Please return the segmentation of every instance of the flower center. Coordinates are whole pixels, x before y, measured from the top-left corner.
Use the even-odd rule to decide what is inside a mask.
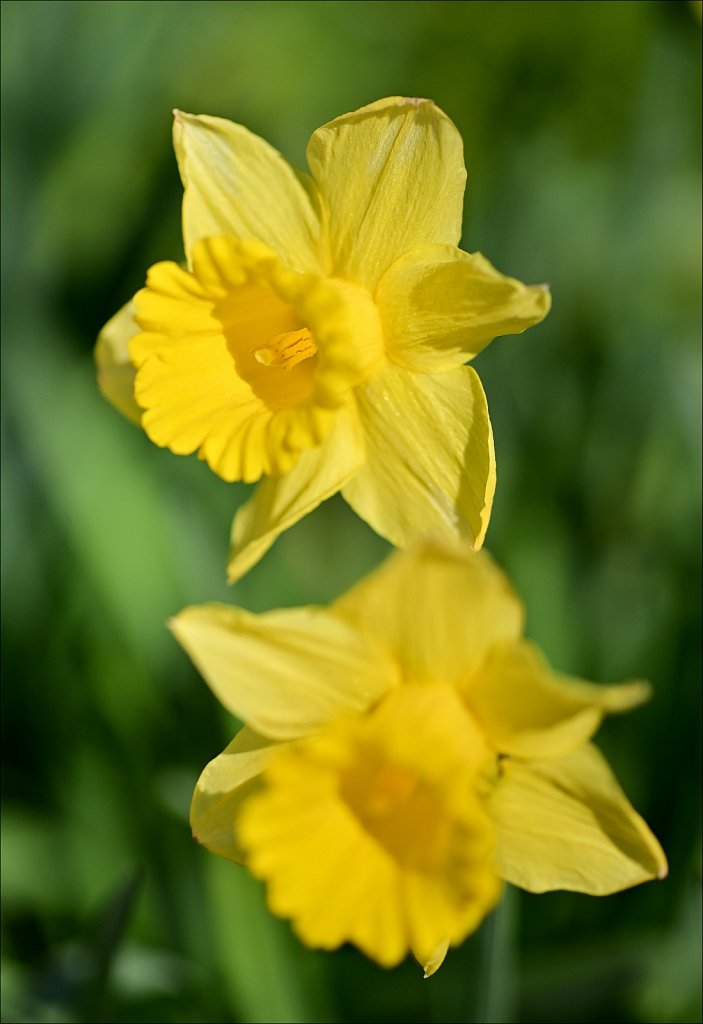
[[[136,295],[137,321],[143,331],[130,342],[130,357],[136,369],[135,398],[143,410],[142,425],[154,442],[183,454],[196,450],[223,479],[253,482],[263,475],[276,476],[290,471],[304,450],[324,443],[339,412],[349,407],[352,389],[376,373],[385,360],[384,337],[378,312],[370,292],[353,282],[297,272],[285,266],[271,249],[256,239],[238,240],[227,235],[201,239],[193,246],[190,270],[171,263],[156,264],[149,272],[146,287]]]
[[[364,751],[343,775],[340,788],[341,795],[360,823],[397,861],[418,869],[438,870],[448,857],[453,836],[453,823],[436,788],[423,779],[411,768],[384,761],[372,751]]]
[[[256,360],[264,366],[279,366],[288,371],[317,353],[317,349],[310,331],[306,327],[300,330],[284,332],[273,338],[270,344],[255,350],[253,354]]]
[[[298,406],[310,400],[314,390],[318,348],[311,331],[293,304],[277,292],[269,281],[253,279],[233,288],[214,305],[213,313],[222,326],[224,337],[237,374],[271,412]]]

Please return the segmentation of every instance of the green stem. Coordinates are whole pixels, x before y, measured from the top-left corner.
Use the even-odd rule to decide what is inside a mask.
[[[518,1004],[519,1000],[517,936],[518,926],[518,895],[510,886],[506,886],[501,902],[484,924],[481,932],[482,944],[480,976],[474,1018],[475,1024],[513,1024],[518,1018]]]

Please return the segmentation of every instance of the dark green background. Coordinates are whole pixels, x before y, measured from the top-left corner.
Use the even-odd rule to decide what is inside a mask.
[[[3,1018],[6,1022],[353,1021],[687,1022],[700,1020],[700,698],[700,18],[693,5],[675,2],[394,2],[71,2],[3,3],[3,455],[4,727],[3,836]],[[95,387],[91,348],[101,324],[141,285],[150,262],[182,256],[179,229],[180,186],[170,144],[170,108],[229,116],[265,136],[298,165],[315,126],[383,95],[431,96],[453,118],[464,138],[469,177],[463,244],[526,282],[551,282],[555,306],[544,326],[495,342],[475,363],[488,394],[496,438],[499,482],[487,546],[511,574],[528,607],[528,630],[557,667],[597,680],[649,677],[656,693],[650,706],[605,725],[599,739],[633,801],[661,838],[670,859],[670,879],[609,898],[511,893],[503,909],[426,983],[413,962],[387,973],[348,948],[330,956],[305,950],[265,909],[261,891],[242,870],[195,847],[186,824],[190,793],[201,767],[229,740],[234,728],[166,630],[165,619],[187,603],[225,598],[254,609],[329,600],[381,559],[387,547],[336,498],[288,533],[246,579],[228,591],[223,578],[229,521],[248,491],[219,481],[203,464],[159,450],[101,399]]]

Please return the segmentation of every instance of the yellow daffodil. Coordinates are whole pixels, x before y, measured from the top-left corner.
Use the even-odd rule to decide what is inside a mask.
[[[395,555],[328,609],[305,607],[255,615],[221,604],[184,609],[172,622],[173,631],[224,706],[246,723],[226,750],[206,767],[196,787],[191,810],[193,834],[214,853],[245,864],[266,883],[271,910],[291,920],[299,937],[310,946],[331,949],[349,940],[384,966],[393,966],[412,950],[429,976],[441,963],[448,948],[476,928],[499,897],[501,879],[536,893],[560,888],[602,896],[666,874],[666,859],[656,839],[621,791],[604,758],[589,741],[605,713],[633,708],[649,695],[645,682],[601,686],[559,676],[523,636],[523,607],[488,555],[435,544]]]
[[[338,490],[360,516],[395,545],[404,548],[428,534],[480,547],[487,527],[495,484],[493,441],[484,391],[469,361],[497,335],[521,332],[547,315],[551,299],[545,286],[528,287],[497,272],[483,256],[459,250],[465,175],[461,137],[448,117],[429,100],[394,97],[378,101],[315,130],[306,152],[311,175],[296,173],[273,148],[243,127],[220,118],[175,112],[174,143],[184,188],[183,229],[187,266],[162,261],[150,269],[145,288],[104,327],[96,349],[101,390],[122,412],[140,422],[152,441],[182,455],[196,451],[224,480],[262,481],[233,523],[229,578],[239,578],[284,530]]]

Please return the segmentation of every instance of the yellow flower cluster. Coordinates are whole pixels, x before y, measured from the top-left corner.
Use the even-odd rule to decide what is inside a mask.
[[[666,860],[657,840],[629,803],[591,739],[605,714],[629,709],[648,697],[645,683],[602,686],[558,676],[523,635],[523,608],[489,555],[481,553],[495,486],[495,458],[486,398],[470,360],[496,336],[522,332],[549,311],[549,291],[501,275],[483,256],[458,249],[465,178],[461,138],[451,121],[431,101],[396,97],[379,101],[317,129],[308,146],[309,175],[298,174],[264,141],[228,120],[175,113],[175,147],[184,186],[183,222],[186,264],[159,263],[149,270],[145,288],[103,328],[96,349],[101,390],[124,414],[138,422],[154,442],[182,455],[196,451],[222,479],[260,483],[233,521],[229,577],[235,581],[259,559],[280,533],[337,491],[376,531],[402,550],[328,609],[308,607],[252,615],[237,607],[210,605],[188,608],[172,620],[171,628],[223,705],[246,724],[227,748],[206,767],[195,790],[190,817],[195,837],[215,853],[244,864],[266,883],[271,910],[290,919],[303,942],[330,950],[349,940],[385,967],[413,952],[429,976],[499,900],[501,879],[536,893],[558,888],[603,895],[667,873]]]

